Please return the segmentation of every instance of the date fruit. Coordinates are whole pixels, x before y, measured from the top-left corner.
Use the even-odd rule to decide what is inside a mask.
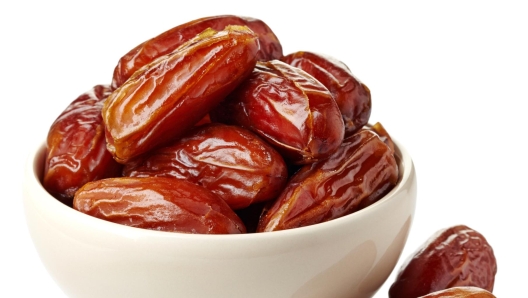
[[[349,214],[358,210],[364,201],[372,203],[378,200],[391,190],[396,185],[398,178],[398,167],[393,153],[387,145],[381,141],[377,135],[369,131],[363,130],[345,139],[337,151],[327,159],[302,167],[290,180],[284,190],[272,206],[261,217],[257,230],[259,232],[265,232],[288,229],[311,225],[331,220]]]
[[[150,63],[160,56],[166,55],[171,53],[181,45],[191,39],[206,29],[211,28],[217,31],[223,30],[227,25],[245,25],[258,35],[260,49],[257,54],[257,59],[263,61],[275,59],[279,59],[283,56],[282,47],[278,39],[271,29],[262,21],[258,19],[231,15],[221,15],[197,19],[177,26],[153,38],[148,40],[137,46],[122,57],[115,68],[112,81],[112,88],[115,89],[119,87],[139,69],[145,65]]]
[[[88,215],[119,224],[146,229],[173,232],[209,234],[237,234],[247,232],[241,220],[222,199],[202,187],[187,181],[172,178],[160,177],[136,178],[121,177],[119,178],[109,178],[88,183],[76,192],[73,203],[75,209]]]
[[[45,189],[56,198],[66,204],[71,205],[75,191],[87,182],[109,177],[119,176],[121,171],[121,165],[114,161],[111,154],[107,151],[101,112],[104,100],[109,96],[110,90],[108,86],[102,85],[96,85],[92,89],[76,98],[58,117],[51,126],[47,136],[45,168],[42,182]]]
[[[103,118],[106,128],[106,136],[109,150],[118,162],[124,163],[156,147],[160,147],[181,136],[198,122],[243,80],[250,74],[255,65],[259,44],[256,36],[249,28],[242,26],[227,26],[224,31],[206,30],[170,54],[159,58],[139,70],[124,84],[113,92],[106,101],[102,111]]]
[[[289,161],[296,164],[307,164],[326,157],[335,152],[342,142],[344,135],[344,124],[338,106],[329,91],[319,82],[307,73],[278,60],[264,62],[258,62],[251,76],[247,79],[217,107],[211,111],[210,116],[213,121],[242,126],[256,133],[271,144]]]
[[[369,130],[377,134],[384,143],[387,144],[392,151],[395,151],[395,147],[394,143],[392,139],[386,130],[381,123],[378,122],[373,125],[367,124],[361,129],[368,130]]]
[[[282,190],[288,177],[286,165],[279,153],[269,145],[254,134],[244,128],[216,123],[202,125],[195,129],[189,134],[173,143],[148,154],[144,159],[132,162],[126,165],[123,172],[125,176],[136,177],[147,177],[151,176],[170,177],[186,180],[203,186],[226,201],[232,209],[239,209],[247,207],[251,204],[274,199]]]
[[[354,76],[346,65],[342,62],[330,57],[310,52],[300,51],[285,56],[281,60],[291,65],[299,68],[305,71],[314,77],[324,85],[331,92],[339,107],[343,117],[345,125],[345,135],[350,135],[362,128],[368,122],[371,112],[371,97],[370,90]]]
[[[493,294],[486,290],[476,287],[455,287],[447,289],[428,294],[424,296],[418,298],[497,298]]]
[[[422,296],[433,292],[460,286],[474,286],[492,292],[497,268],[496,260],[492,249],[482,234],[464,225],[459,225],[438,231],[415,252],[404,264],[399,271],[395,281],[389,289],[389,298],[410,298]]]

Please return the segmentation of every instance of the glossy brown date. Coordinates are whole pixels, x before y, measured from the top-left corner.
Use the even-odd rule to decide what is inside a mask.
[[[265,62],[258,62],[251,76],[246,80],[217,107],[209,113],[213,121],[243,126],[253,131],[270,143],[288,160],[296,164],[307,164],[326,157],[336,151],[344,137],[344,124],[338,107],[329,91],[319,82],[304,71],[277,60]]]
[[[359,209],[363,201],[373,203],[390,191],[396,185],[398,178],[398,167],[392,151],[373,133],[369,131],[361,131],[345,139],[336,152],[327,159],[303,167],[291,178],[284,190],[275,202],[261,218],[257,230],[259,232],[265,232],[288,229],[311,225],[331,220],[351,213]]]
[[[373,125],[368,124],[368,122],[364,127],[363,125],[362,129],[367,130],[369,130],[377,134],[384,143],[387,144],[392,151],[395,151],[395,146],[393,141],[389,134],[386,130],[381,123],[378,122]]]
[[[143,66],[150,63],[158,57],[169,54],[186,42],[208,28],[211,28],[217,31],[222,30],[229,25],[244,25],[248,27],[257,34],[260,45],[260,49],[257,55],[257,59],[264,61],[275,59],[279,59],[283,56],[282,47],[278,39],[271,29],[262,21],[258,19],[231,15],[221,15],[197,19],[177,26],[153,38],[148,40],[137,46],[122,57],[115,68],[111,87],[115,89],[123,84],[132,74]]]
[[[492,249],[482,234],[464,225],[458,225],[437,232],[416,251],[403,265],[389,291],[389,298],[413,298],[449,288],[463,286],[474,286],[492,292],[497,268],[496,260]]]
[[[305,71],[314,77],[324,85],[330,91],[337,103],[342,114],[345,126],[345,135],[350,135],[362,128],[368,122],[371,112],[371,97],[370,90],[352,74],[348,67],[342,62],[330,57],[310,52],[300,51],[284,56],[281,60],[291,65],[299,68]]]
[[[226,125],[217,123],[203,125],[195,129],[189,134],[168,146],[159,149],[149,154],[145,159],[127,164],[124,169],[124,176],[143,177],[155,176],[180,178],[201,185],[225,200],[232,209],[239,209],[247,207],[251,204],[274,199],[282,190],[288,177],[285,163],[279,153],[253,133],[240,127]]]
[[[161,57],[137,71],[129,80],[110,95],[102,110],[103,120],[105,124],[108,149],[119,163],[124,163],[150,150],[168,143],[181,136],[201,119],[243,80],[250,74],[255,65],[259,44],[256,36],[249,28],[242,26],[228,26],[223,31],[206,30],[187,43],[183,45],[169,55]]]
[[[95,217],[112,222],[138,228],[172,232],[210,234],[234,234],[245,233],[246,229],[240,219],[222,199],[202,187],[187,181],[171,178],[160,177],[134,178],[120,177],[122,178],[109,178],[88,183],[78,190],[74,197],[73,206],[76,210]]]
[[[418,298],[497,298],[493,294],[486,290],[476,287],[456,287],[443,290],[428,294],[424,296]]]
[[[110,90],[108,86],[102,85],[96,85],[89,91],[81,95],[70,104],[58,117],[51,126],[47,136],[45,168],[42,182],[45,189],[55,197],[66,204],[71,205],[75,191],[87,182],[108,177],[119,176],[121,171],[121,166],[113,160],[112,155],[107,151],[101,112],[104,100],[109,96]]]

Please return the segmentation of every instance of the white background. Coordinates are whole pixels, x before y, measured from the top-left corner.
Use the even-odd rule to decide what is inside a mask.
[[[528,54],[528,10],[518,1],[436,1],[351,2],[326,0],[310,3],[306,1],[172,1],[170,5],[151,0],[119,5],[101,1],[68,2],[46,1],[5,1],[0,4],[0,36],[1,158],[0,179],[2,190],[0,224],[0,297],[64,297],[42,266],[33,247],[26,228],[21,199],[23,165],[29,149],[44,140],[50,124],[74,98],[97,84],[110,83],[114,66],[122,55],[141,42],[181,23],[209,15],[232,14],[251,16],[264,20],[281,40],[285,54],[299,50],[307,50],[329,54],[345,62],[372,91],[373,107],[371,122],[380,121],[392,135],[411,152],[418,174],[418,201],[415,219],[400,263],[437,230],[456,224],[465,224],[484,234],[494,249],[498,264],[494,294],[499,298],[518,297],[526,285],[527,252],[523,242],[528,222],[526,217],[528,154],[527,146]],[[388,288],[394,279],[393,273],[375,297],[387,297]]]

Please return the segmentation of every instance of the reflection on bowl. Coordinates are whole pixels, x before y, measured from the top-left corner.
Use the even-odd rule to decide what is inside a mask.
[[[395,266],[404,246],[413,220],[416,198],[416,176],[412,161],[406,150],[395,141],[400,158],[400,182],[390,193],[373,205],[344,217],[316,225],[283,231],[238,235],[205,235],[172,233],[139,229],[104,221],[81,213],[61,203],[47,193],[40,183],[45,151],[43,144],[36,146],[27,163],[24,185],[24,204],[27,222],[31,236],[42,261],[50,274],[67,296],[75,297],[372,297],[385,281]]]

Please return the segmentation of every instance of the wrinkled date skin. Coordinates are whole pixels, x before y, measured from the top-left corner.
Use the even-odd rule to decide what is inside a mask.
[[[282,190],[288,178],[286,164],[278,152],[250,131],[239,127],[215,123],[203,125],[171,145],[159,149],[151,153],[143,160],[127,164],[124,169],[124,175],[134,177],[147,177],[151,176],[172,177],[186,180],[203,186],[226,201],[232,209],[239,209],[247,207],[251,204],[274,199]]]
[[[338,150],[327,159],[303,167],[291,178],[285,189],[274,203],[261,218],[257,230],[259,232],[265,232],[288,229],[311,225],[331,220],[351,213],[365,207],[362,201],[373,203],[382,197],[394,187],[398,180],[398,167],[392,151],[373,133],[369,131],[361,131],[351,136],[346,138]]]
[[[384,143],[387,144],[392,151],[395,152],[395,147],[394,143],[392,139],[386,130],[381,123],[377,122],[373,125],[367,124],[361,129],[368,130],[369,130],[377,134]]]
[[[161,57],[137,71],[129,80],[110,95],[105,103],[102,112],[106,130],[107,147],[117,161],[124,163],[150,150],[168,143],[181,136],[198,122],[243,80],[251,73],[255,65],[259,44],[256,36],[249,28],[242,26],[228,26],[222,32],[208,29],[169,55]]]
[[[44,174],[42,183],[45,189],[55,197],[67,205],[71,205],[75,191],[89,181],[110,177],[121,176],[121,165],[114,161],[111,154],[107,151],[101,112],[103,102],[110,94],[109,86],[102,85],[96,85],[89,91],[83,94],[73,101],[59,116],[51,126],[47,138],[47,149]]]
[[[73,206],[76,210],[101,219],[116,223],[139,228],[172,232],[208,234],[237,234],[247,232],[241,220],[222,199],[202,187],[187,181],[171,178],[159,177],[137,178],[119,177],[121,178],[109,178],[88,183],[78,190],[74,197]]]
[[[283,56],[282,47],[278,39],[271,29],[262,21],[258,19],[228,15],[221,15],[202,18],[175,27],[157,36],[142,43],[130,51],[121,58],[114,70],[111,88],[115,89],[122,85],[136,71],[145,65],[150,63],[160,56],[166,55],[171,53],[181,45],[208,28],[211,28],[217,31],[223,30],[227,25],[245,25],[258,35],[260,46],[257,56],[258,61],[266,61],[274,59],[279,59]]]
[[[408,298],[417,297],[449,288],[463,286],[474,286],[492,292],[497,268],[496,260],[492,249],[484,237],[476,231],[464,225],[458,225],[437,232],[404,263],[389,291],[389,298]]]
[[[428,294],[424,296],[418,298],[497,298],[493,294],[486,290],[476,287],[456,287],[443,290]]]
[[[344,137],[344,125],[340,111],[328,89],[307,73],[278,60],[264,62],[258,62],[251,76],[246,80],[217,107],[211,111],[210,116],[213,122],[220,122],[242,126],[252,130],[271,144],[289,161],[295,164],[308,164],[328,156],[337,150]]]
[[[291,65],[299,68],[305,71],[317,79],[330,91],[337,103],[341,111],[344,120],[346,137],[361,129],[368,122],[371,112],[371,97],[370,90],[352,74],[347,66],[342,62],[327,56],[304,51],[300,51],[285,56],[281,60]]]

